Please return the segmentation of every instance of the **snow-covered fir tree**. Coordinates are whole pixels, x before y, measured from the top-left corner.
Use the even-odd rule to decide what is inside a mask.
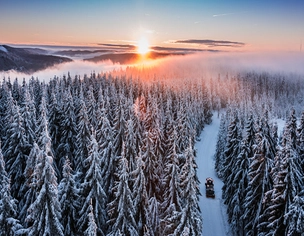
[[[58,148],[60,144],[61,135],[60,131],[61,119],[63,116],[63,114],[61,114],[61,107],[58,103],[58,99],[59,98],[55,97],[59,95],[54,92],[56,91],[52,91],[50,97],[50,99],[48,107],[49,133],[52,140],[52,146],[54,155],[57,157],[55,160],[59,170],[58,170],[61,177],[62,169],[62,167],[64,163],[64,160],[61,153],[59,152]]]
[[[41,118],[46,120],[44,123],[46,127],[39,129],[45,132],[40,133],[39,142],[41,146],[40,148],[41,150],[38,156],[33,174],[35,179],[34,185],[37,190],[37,196],[35,200],[31,205],[28,210],[28,215],[26,219],[27,221],[31,222],[30,226],[26,230],[29,235],[63,235],[63,227],[60,221],[61,215],[60,203],[58,199],[57,179],[55,173],[53,166],[53,156],[51,148],[51,139],[48,132],[48,123],[45,116]]]
[[[253,149],[255,138],[255,133],[253,116],[250,115],[247,122],[245,129],[245,135],[241,144],[240,151],[236,161],[235,166],[233,166],[233,177],[230,178],[230,184],[237,184],[232,200],[228,200],[227,208],[230,209],[228,216],[232,227],[234,231],[237,235],[244,235],[244,222],[242,217],[245,211],[244,203],[245,203],[246,190],[248,186],[249,178],[248,172],[250,163],[250,159],[253,155]],[[234,183],[233,178],[236,178]]]
[[[0,146],[0,235],[3,236],[12,236],[16,235],[17,231],[23,228],[18,219],[17,200],[12,197],[10,191],[10,180],[8,175],[5,169],[5,165],[2,152],[1,145]]]
[[[70,160],[67,157],[63,167],[63,172],[62,177],[63,177],[58,186],[58,196],[61,208],[61,221],[64,228],[63,234],[66,235],[75,236],[79,233],[77,225],[77,221],[79,217],[78,212],[80,208],[80,200],[79,191],[76,185],[75,178],[74,174],[72,169]]]
[[[109,226],[107,235],[112,236],[119,234],[122,234],[128,236],[134,236],[138,235],[138,229],[135,218],[134,219],[135,213],[135,209],[133,204],[132,195],[129,186],[129,182],[130,176],[129,178],[128,162],[125,156],[124,149],[124,145],[123,143],[122,151],[122,155],[119,161],[119,168],[117,174],[118,179],[112,191],[114,192],[114,199],[108,205],[108,210],[109,218],[108,222]]]
[[[299,120],[299,125],[297,131],[297,151],[299,155],[299,160],[301,164],[302,170],[304,173],[304,110],[301,115],[300,122]]]
[[[146,181],[146,187],[149,198],[153,196],[159,197],[157,191],[159,183],[159,177],[157,174],[157,170],[158,162],[156,154],[155,156],[153,141],[152,137],[152,133],[148,132],[146,132],[144,137],[143,144],[143,157],[142,157],[145,164],[145,168],[144,170]]]
[[[224,152],[226,143],[227,135],[227,127],[226,122],[227,122],[224,115],[222,115],[220,120],[220,124],[217,141],[216,145],[215,158],[215,169],[217,173],[217,175],[221,178],[223,173],[222,173],[224,161]]]
[[[190,138],[188,147],[185,151],[185,162],[181,170],[181,176],[182,202],[182,207],[179,222],[177,227],[174,232],[174,235],[182,235],[186,233],[193,236],[202,234],[203,221],[199,205],[199,197],[200,193],[199,188],[199,181],[197,178],[197,165],[195,160],[195,156],[192,144],[191,138]]]
[[[286,235],[293,235],[298,236],[303,235],[304,231],[304,191],[301,191],[299,194],[294,197],[292,204],[289,205],[288,213],[284,215],[284,218],[288,221],[288,225],[285,231]]]
[[[124,139],[124,135],[126,123],[126,117],[124,117],[128,114],[125,110],[125,106],[124,101],[125,99],[122,94],[119,94],[117,99],[117,103],[114,108],[113,127],[114,138],[113,143],[114,149],[113,149],[116,156],[120,156],[122,151],[122,144]]]
[[[151,235],[154,230],[150,222],[150,216],[148,210],[148,206],[149,198],[146,189],[146,184],[144,172],[144,163],[142,159],[142,155],[141,150],[136,158],[136,169],[132,172],[130,172],[130,177],[132,185],[132,196],[135,213],[134,217],[138,226],[138,231],[139,235],[143,234],[144,230],[148,231]]]
[[[90,209],[89,213],[87,217],[88,217],[88,226],[84,233],[85,236],[95,236],[99,235],[97,233],[97,226],[95,222],[94,215],[95,217],[93,210],[92,202],[91,202],[89,207]]]
[[[31,96],[27,85],[25,85],[23,89],[23,101],[22,101],[20,110],[23,118],[23,123],[22,123],[24,130],[24,132],[29,144],[32,146],[36,139],[35,130],[36,118],[36,114],[35,105]]]
[[[165,191],[164,192],[162,206],[163,211],[162,214],[161,226],[162,232],[166,235],[173,234],[176,229],[178,224],[178,220],[182,209],[182,193],[180,176],[179,159],[177,153],[177,146],[175,142],[176,138],[176,132],[174,129],[171,139],[170,151],[166,154],[166,164],[164,184]]]
[[[62,118],[61,119],[60,125],[61,129],[60,131],[61,135],[60,140],[60,144],[58,147],[58,153],[61,153],[61,157],[65,157],[68,156],[68,157],[72,162],[74,161],[73,157],[75,152],[76,136],[76,120],[74,104],[72,95],[71,94],[70,88],[69,88],[64,92],[63,99],[62,114],[64,114]]]
[[[102,120],[102,125],[100,129],[96,132],[96,138],[97,140],[100,153],[101,163],[102,169],[103,187],[105,191],[107,194],[107,198],[110,198],[111,194],[111,190],[114,185],[116,162],[116,156],[114,155],[113,144],[113,138],[114,140],[113,134],[114,136],[113,131],[107,116],[104,116],[99,119]]]
[[[239,155],[240,151],[240,145],[241,141],[239,129],[239,119],[237,113],[238,112],[235,112],[229,125],[228,130],[227,138],[227,142],[224,153],[224,159],[223,168],[222,172],[224,185],[223,184],[222,192],[224,203],[227,204],[229,200],[230,199],[231,199],[236,189],[236,186],[230,183],[233,181],[234,175],[233,170],[237,160],[237,156]]]
[[[160,230],[160,225],[161,217],[160,219],[161,213],[161,205],[156,198],[157,197],[152,197],[149,199],[148,206],[148,210],[146,218],[148,220],[147,223],[147,227],[144,228],[144,232],[145,234],[153,236],[154,234],[155,236],[162,235],[164,232]],[[152,231],[149,229],[148,225],[151,225]]]
[[[94,95],[93,88],[91,85],[87,93],[86,105],[88,117],[90,123],[94,129],[96,128],[98,121],[97,123],[96,110],[96,103]]]
[[[275,155],[276,149],[270,132],[267,113],[265,113],[257,129],[256,134],[256,144],[254,148],[254,154],[252,158],[250,158],[250,162],[248,174],[249,176],[249,181],[248,186],[246,190],[246,201],[244,205],[245,211],[242,218],[244,219],[245,227],[245,231],[247,235],[256,235],[258,232],[258,225],[260,222],[260,217],[263,213],[263,201],[265,193],[271,189],[272,189],[273,182],[272,177],[270,172],[273,166],[273,162]]]
[[[23,119],[20,112],[19,106],[14,104],[12,108],[12,114],[13,116],[11,122],[8,124],[6,134],[7,136],[2,149],[6,151],[3,152],[4,159],[6,163],[6,167],[11,179],[11,192],[13,197],[19,200],[23,197],[24,192],[20,191],[25,181],[23,173],[25,169],[26,163],[26,158],[30,151],[30,146],[31,146],[26,138],[23,126]]]
[[[7,87],[5,83],[4,87],[4,91],[3,91],[1,99],[2,103],[2,112],[1,116],[2,119],[0,120],[1,124],[1,131],[2,133],[1,138],[3,145],[3,155],[5,150],[4,145],[6,140],[9,136],[9,133],[8,135],[7,131],[9,128],[9,124],[10,126],[13,121],[14,113],[15,113],[13,110],[15,106],[15,102],[12,96],[11,92]]]
[[[96,133],[92,127],[89,147],[88,148],[88,157],[84,160],[85,175],[84,179],[80,186],[81,204],[80,217],[78,221],[78,229],[82,233],[87,226],[88,220],[87,216],[88,216],[90,210],[90,206],[91,202],[94,210],[94,215],[97,227],[97,235],[104,235],[106,231],[106,221],[107,217],[106,212],[106,203],[107,195],[103,188],[103,184],[101,160],[98,144],[96,140]]]
[[[34,173],[35,167],[37,163],[37,161],[41,151],[38,146],[36,142],[35,142],[28,157],[26,161],[26,167],[24,173],[26,180],[24,187],[26,190],[25,194],[20,202],[23,205],[20,205],[20,211],[19,218],[21,221],[24,227],[27,227],[29,222],[25,220],[27,215],[27,211],[31,205],[35,200],[37,195],[36,180]]]
[[[90,124],[87,113],[86,105],[83,99],[81,102],[80,100],[80,109],[77,116],[78,123],[77,124],[77,128],[76,143],[74,159],[74,164],[77,175],[77,178],[79,178],[79,181],[82,181],[84,177],[85,173],[84,162],[86,158],[87,160],[88,154],[88,148],[90,141]]]

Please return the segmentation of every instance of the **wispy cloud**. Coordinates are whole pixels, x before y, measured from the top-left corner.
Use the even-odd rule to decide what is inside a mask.
[[[155,32],[155,30],[147,29],[146,28],[145,33],[150,34],[154,34]]]
[[[214,14],[213,17],[219,17],[224,16],[233,15],[236,13],[223,13],[221,14]]]
[[[241,42],[229,41],[219,40],[201,39],[189,39],[185,40],[179,40],[173,41],[173,43],[184,44],[192,44],[201,45],[205,45],[209,47],[241,47],[245,46],[245,43]]]
[[[186,48],[174,47],[167,47],[155,46],[150,48],[153,49],[153,50],[162,52],[163,51],[175,53],[185,53],[202,52],[219,52],[219,50],[209,49],[200,49],[194,48],[196,49],[190,48]]]
[[[123,48],[126,49],[134,49],[135,47],[134,45],[128,44],[122,44],[106,43],[101,43],[97,45],[99,45],[109,47]]]

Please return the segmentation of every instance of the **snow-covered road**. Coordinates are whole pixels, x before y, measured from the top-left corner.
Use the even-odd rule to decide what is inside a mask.
[[[213,120],[211,124],[206,126],[205,127],[200,137],[200,141],[196,143],[197,155],[198,173],[198,177],[201,182],[200,186],[200,190],[202,194],[200,198],[200,208],[202,212],[203,220],[203,236],[225,236],[230,235],[229,230],[227,219],[225,206],[222,203],[221,189],[223,185],[222,181],[218,178],[215,172],[214,167],[214,156],[217,138],[220,122],[220,120],[215,112],[212,118]],[[206,177],[212,177],[214,181],[215,198],[206,198],[205,193],[205,185],[204,185]]]

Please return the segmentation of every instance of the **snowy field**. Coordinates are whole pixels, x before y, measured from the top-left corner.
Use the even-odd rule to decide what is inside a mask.
[[[220,119],[217,117],[217,113],[214,113],[212,120],[213,120],[210,125],[206,125],[200,137],[200,141],[196,143],[198,171],[198,177],[201,183],[200,186],[200,190],[202,195],[200,198],[200,208],[202,212],[203,220],[203,236],[228,236],[232,234],[229,231],[229,225],[227,221],[226,206],[222,202],[222,190],[223,182],[218,178],[214,169],[214,156],[218,132],[220,123]],[[212,177],[214,181],[215,198],[206,198],[205,193],[205,179],[208,177]]]

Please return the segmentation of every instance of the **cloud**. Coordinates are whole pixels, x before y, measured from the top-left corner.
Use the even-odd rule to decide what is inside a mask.
[[[97,45],[99,45],[109,47],[121,48],[126,49],[135,49],[135,45],[127,44],[117,44],[105,43],[101,43]]]
[[[224,13],[222,14],[214,14],[213,17],[219,17],[223,16],[232,15],[236,13]]]
[[[201,39],[200,39],[189,39],[185,40],[179,40],[173,41],[173,43],[184,44],[192,44],[201,45],[205,45],[209,47],[241,47],[245,46],[245,43],[241,42],[228,41],[220,40]]]
[[[154,34],[155,32],[155,30],[147,29],[146,28],[145,33],[150,34]]]
[[[157,51],[165,51],[174,53],[178,53],[182,52],[185,53],[202,52],[218,52],[221,50],[211,49],[205,49],[189,48],[173,47],[166,47],[158,46],[155,46],[151,47],[151,49]]]

